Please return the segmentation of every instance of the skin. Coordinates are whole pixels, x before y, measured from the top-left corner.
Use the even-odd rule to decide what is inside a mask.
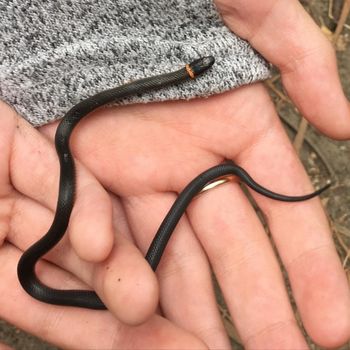
[[[229,348],[229,343],[218,313],[212,288],[209,263],[214,270],[243,343],[247,349],[304,349],[307,345],[296,323],[274,252],[261,224],[237,183],[231,182],[205,193],[194,201],[175,231],[155,276],[145,262],[143,256],[160,222],[179,191],[200,172],[226,159],[232,159],[247,170],[256,181],[276,192],[293,195],[309,193],[312,187],[283,129],[268,95],[260,83],[204,99],[128,106],[98,110],[83,120],[72,137],[72,150],[78,161],[78,190],[68,234],[60,245],[47,255],[47,262],[39,265],[38,274],[45,283],[62,288],[94,288],[105,302],[111,312],[58,307],[38,303],[23,292],[16,279],[16,264],[20,253],[45,232],[52,220],[57,195],[58,165],[52,141],[57,123],[34,130],[5,104],[0,105],[1,122],[0,139],[2,153],[0,168],[0,273],[4,282],[0,287],[0,316],[20,327],[64,348]],[[247,40],[268,59],[280,68],[285,88],[301,112],[322,132],[336,139],[350,138],[350,111],[339,82],[334,54],[329,44],[297,1],[245,1],[216,1],[228,27]],[[338,347],[350,338],[350,297],[348,284],[335,250],[326,218],[318,199],[293,204],[273,201],[252,193],[266,216],[275,245],[288,273],[293,293],[305,328],[314,341],[325,347]]]

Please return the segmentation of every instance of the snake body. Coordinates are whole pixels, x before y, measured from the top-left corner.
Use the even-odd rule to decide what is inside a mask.
[[[70,137],[74,128],[84,116],[100,107],[127,97],[183,82],[201,74],[213,65],[214,59],[211,55],[197,60],[176,71],[152,77],[142,79],[101,92],[80,102],[68,111],[58,126],[55,136],[55,145],[60,164],[60,171],[59,190],[56,210],[53,222],[47,233],[27,250],[23,254],[20,259],[17,271],[19,280],[25,291],[33,297],[43,302],[58,305],[73,306],[94,309],[106,309],[105,305],[94,291],[78,290],[64,290],[54,289],[42,283],[36,276],[35,267],[37,261],[60,241],[66,232],[74,203],[76,185],[74,160],[70,150],[69,143]],[[298,197],[287,196],[272,192],[256,183],[245,170],[231,162],[227,162],[211,168],[201,174],[191,181],[179,195],[161,224],[149,248],[145,258],[152,268],[156,270],[169,239],[178,222],[193,198],[209,183],[225,175],[234,175],[240,178],[243,183],[264,196],[277,200],[289,202],[306,200],[316,196],[326,189],[328,185],[313,193]]]

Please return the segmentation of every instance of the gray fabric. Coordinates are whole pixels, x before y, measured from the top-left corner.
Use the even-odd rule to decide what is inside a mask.
[[[36,127],[63,116],[67,110],[82,99],[108,88],[139,78],[177,69],[200,56],[212,54],[217,60],[211,71],[194,81],[123,101],[122,103],[157,101],[171,99],[187,99],[225,91],[238,86],[267,78],[269,74],[269,66],[247,43],[230,32],[223,23],[211,0],[53,0],[49,1],[35,0],[0,0],[0,98],[11,105],[24,117]]]

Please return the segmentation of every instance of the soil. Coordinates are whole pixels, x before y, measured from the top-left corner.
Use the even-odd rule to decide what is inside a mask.
[[[306,135],[301,151],[301,158],[315,186],[325,183],[327,179],[332,178],[333,186],[322,196],[322,200],[328,214],[334,233],[334,240],[341,260],[350,281],[350,213],[349,209],[350,201],[350,141],[339,142],[331,140],[319,134],[313,127],[309,126]],[[330,35],[335,29],[342,5],[343,0],[333,0],[333,5],[329,16],[329,6],[332,0],[305,0],[301,2],[322,29],[325,35]],[[0,320],[0,340],[18,350],[27,349],[52,350],[56,348],[37,339]],[[276,72],[275,78],[272,79],[273,89],[268,85],[278,111],[292,140],[301,120],[297,111],[283,96],[283,92]],[[346,94],[350,101],[350,15],[336,45],[338,63],[341,80]],[[242,348],[222,299],[218,294],[219,302],[223,317],[234,348]],[[308,339],[310,347],[314,349],[321,349],[314,344]],[[341,348],[350,350],[350,342]]]

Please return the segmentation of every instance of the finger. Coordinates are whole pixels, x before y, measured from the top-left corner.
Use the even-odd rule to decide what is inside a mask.
[[[82,279],[91,289],[95,290],[105,304],[122,322],[130,324],[138,324],[145,321],[153,314],[158,302],[158,287],[155,275],[137,248],[121,235],[117,233],[114,246],[109,256],[102,262],[93,264],[79,258],[70,247],[69,241],[64,238],[45,258],[53,262]],[[11,223],[11,231],[8,236],[8,240],[16,246],[23,250],[39,239],[47,226],[52,221],[52,213],[38,203],[18,195],[13,207],[13,219]],[[37,271],[39,279],[41,278],[39,271]]]
[[[259,205],[266,215],[274,240],[287,271],[292,287],[294,296],[300,312],[305,328],[314,341],[325,347],[336,347],[350,338],[350,297],[348,284],[333,243],[327,220],[319,200],[315,199],[298,203],[285,203],[277,202],[253,193]],[[242,152],[236,160],[246,169],[257,182],[269,188],[273,191],[290,195],[298,195],[311,192],[312,187],[276,115],[275,122],[271,124],[268,133],[256,140],[253,146],[248,150]]]
[[[202,250],[194,236],[186,218],[184,216],[174,232],[162,258],[161,262],[157,270],[160,286],[160,298],[162,310],[167,318],[183,328],[194,333],[212,349],[225,349],[231,347],[219,314],[215,299],[210,272],[207,260]],[[139,197],[128,197],[124,202],[131,227],[137,242],[145,253],[162,220],[176,197],[172,194],[152,194]]]
[[[9,162],[11,166],[11,180],[13,185],[17,190],[55,211],[59,178],[59,163],[52,144],[37,131],[21,118],[15,117],[12,150]],[[102,187],[82,166],[77,165],[77,194],[70,224],[71,240],[73,247],[82,258],[89,261],[102,261],[107,257],[113,246],[112,209],[109,197]],[[48,225],[43,232],[47,232]]]
[[[293,314],[284,285],[281,273],[268,238],[254,211],[237,184],[226,184],[204,193],[193,201],[188,211],[190,221],[201,242],[208,256],[244,346],[249,349],[306,349],[307,345],[299,329]]]
[[[322,132],[334,138],[345,139],[350,137],[350,105],[343,92],[338,74],[334,50],[329,42],[303,8],[299,1],[281,1],[271,0],[260,2],[252,0],[247,1],[215,0],[223,15],[224,19],[230,28],[237,34],[247,40],[268,60],[278,67],[281,72],[283,84],[291,98],[304,116]],[[289,14],[286,16],[280,14]]]
[[[181,348],[204,349],[204,344],[190,334],[173,325],[159,316],[154,316],[149,322],[137,327],[131,327],[124,325],[118,321],[107,311],[96,311],[56,306],[39,303],[23,292],[16,278],[16,265],[21,252],[7,244],[0,251],[0,273],[3,281],[0,285],[0,311],[1,317],[23,329],[63,348],[76,349],[119,349],[123,348],[128,349],[177,349]],[[65,288],[81,288],[82,286],[80,282],[65,272],[45,262],[41,270],[51,284],[58,284]]]
[[[70,264],[69,268],[77,274],[83,275],[86,282],[96,290],[109,308],[124,322],[133,324],[142,322],[152,314],[157,304],[157,283],[154,275],[136,248],[118,236],[114,246],[111,202],[104,189],[85,171],[80,166],[80,174],[78,169],[78,196],[73,210],[70,230],[74,247],[82,259],[93,261],[103,261],[95,267],[81,261],[78,265]],[[11,157],[11,166],[12,182],[16,188],[52,210],[55,193],[51,188],[58,185],[58,171],[58,167],[52,145],[34,129],[23,120],[17,117]],[[41,225],[40,229],[31,244],[38,240],[47,229],[52,221],[52,213],[30,199],[21,203],[17,201],[15,210],[20,210],[22,204],[22,217],[23,221],[19,222],[17,231],[24,233],[15,236],[17,245],[23,249],[27,249],[29,245],[23,246],[23,235],[27,233],[29,228]],[[59,253],[60,249],[56,249],[54,256],[64,262]],[[68,252],[73,260],[78,260],[67,247],[64,251]],[[34,173],[29,179],[27,169],[31,169]],[[116,286],[115,282],[123,278],[123,282]],[[141,285],[144,289],[135,288],[135,284]],[[83,266],[90,266],[85,272]],[[115,295],[116,291],[120,293],[116,299]],[[29,232],[26,237],[33,237]],[[45,222],[37,218],[45,218]],[[126,294],[129,302],[125,302]],[[129,291],[133,287],[133,292]]]

